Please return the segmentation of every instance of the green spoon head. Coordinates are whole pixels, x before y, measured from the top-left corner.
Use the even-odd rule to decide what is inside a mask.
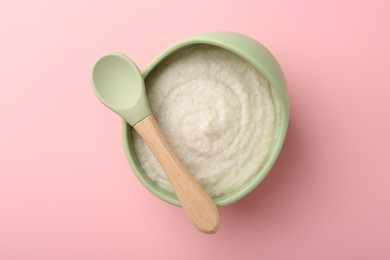
[[[132,126],[147,116],[151,114],[151,112],[146,95],[144,81],[141,73],[135,63],[123,54],[117,53],[108,53],[97,59],[92,67],[91,76],[92,85],[96,95],[103,104],[122,117]]]

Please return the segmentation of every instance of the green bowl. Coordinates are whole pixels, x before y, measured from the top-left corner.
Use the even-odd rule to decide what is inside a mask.
[[[159,63],[176,51],[184,47],[195,44],[204,44],[211,45],[223,48],[239,56],[244,59],[260,71],[261,74],[268,80],[277,100],[279,100],[279,111],[278,130],[268,159],[263,166],[257,172],[254,178],[244,186],[235,191],[225,195],[213,198],[217,206],[221,207],[232,203],[242,198],[259,185],[271,169],[275,162],[280,152],[284,142],[288,126],[289,112],[289,103],[286,80],[278,63],[274,57],[266,48],[256,41],[248,37],[241,34],[230,32],[205,32],[178,42],[164,51],[151,62],[146,68],[142,74],[145,79]],[[132,134],[133,128],[123,120],[122,125],[122,139],[125,153],[128,161],[133,171],[142,184],[151,192],[158,197],[163,200],[174,205],[180,206],[180,203],[175,194],[162,189],[154,182],[149,178],[141,166],[134,150],[132,139]]]

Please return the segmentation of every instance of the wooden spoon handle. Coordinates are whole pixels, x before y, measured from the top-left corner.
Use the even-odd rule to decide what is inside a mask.
[[[215,233],[219,227],[220,221],[220,217],[218,209],[212,200],[199,184],[186,169],[171,149],[160,130],[156,121],[153,115],[149,115],[134,125],[135,130],[139,133],[156,157],[164,170],[186,214],[196,228],[202,232],[207,233]]]

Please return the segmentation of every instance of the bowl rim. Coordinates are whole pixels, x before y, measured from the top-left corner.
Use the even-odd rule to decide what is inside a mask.
[[[218,207],[229,205],[239,200],[255,189],[269,173],[277,159],[282,148],[287,132],[289,117],[289,102],[287,88],[287,84],[281,68],[274,56],[263,45],[251,38],[245,35],[233,32],[218,31],[220,32],[209,32],[198,34],[180,41],[167,48],[148,64],[143,73],[144,80],[161,61],[181,48],[196,44],[200,44],[213,45],[227,50],[239,56],[248,62],[257,69],[269,82],[279,101],[280,109],[279,124],[277,133],[274,141],[273,148],[269,155],[268,159],[249,182],[236,191],[212,199]],[[132,138],[131,136],[133,129],[126,121],[122,120],[122,143],[127,160],[133,172],[141,183],[153,194],[159,198],[169,203],[178,206],[182,206],[174,193],[169,192],[155,185],[147,175],[140,165],[132,145]]]

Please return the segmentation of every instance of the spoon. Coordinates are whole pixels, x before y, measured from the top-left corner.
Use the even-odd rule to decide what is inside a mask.
[[[97,60],[92,67],[91,78],[94,91],[96,95],[102,103],[120,116],[132,126],[140,135],[155,155],[165,172],[186,214],[194,226],[200,231],[206,233],[215,233],[219,227],[220,221],[219,211],[213,201],[187,170],[174,153],[169,146],[158,126],[149,106],[146,94],[144,82],[142,75],[135,63],[125,56],[119,53],[108,53]]]

